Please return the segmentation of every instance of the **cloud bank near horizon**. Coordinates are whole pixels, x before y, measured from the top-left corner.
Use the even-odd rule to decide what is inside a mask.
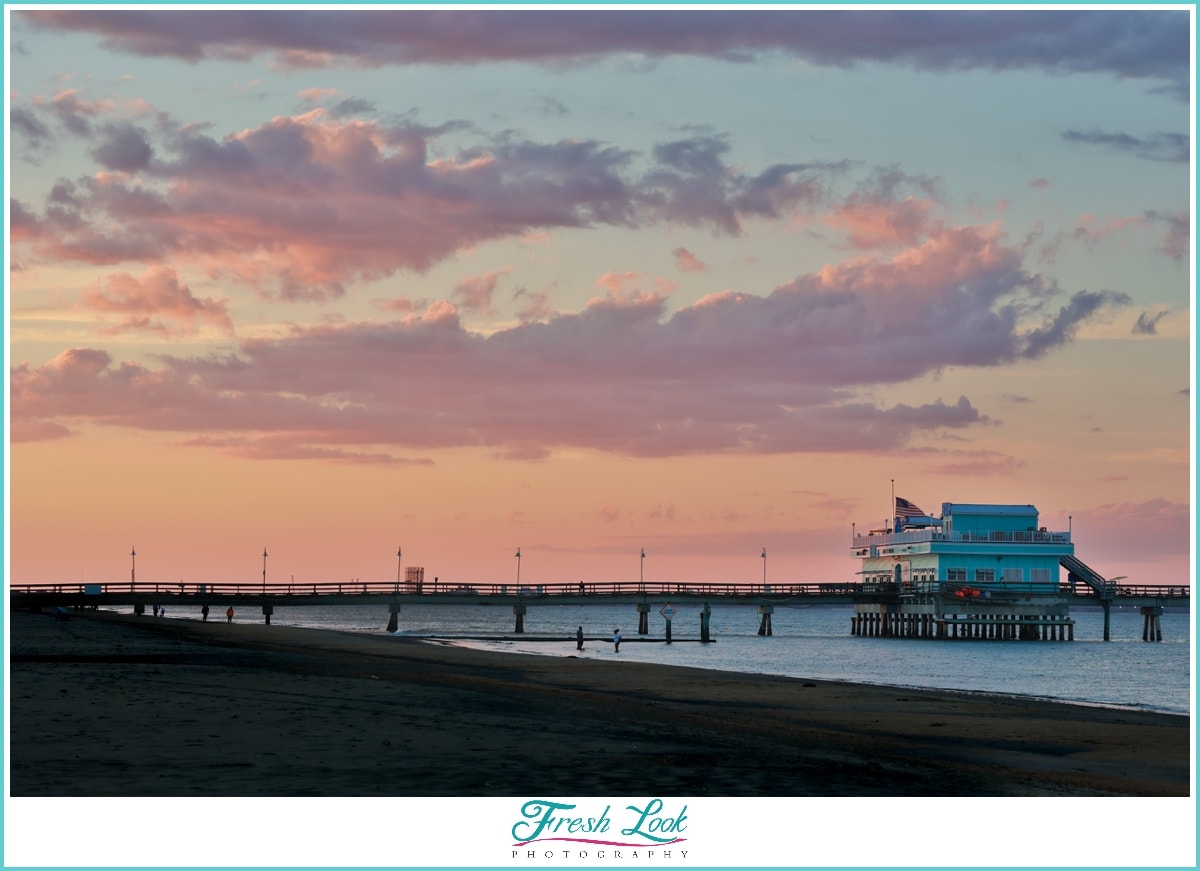
[[[362,453],[362,445],[421,451],[454,446],[485,446],[508,458],[538,459],[566,446],[644,458],[729,453],[761,454],[902,449],[918,435],[995,423],[964,397],[918,405],[873,403],[862,392],[873,385],[902,383],[951,366],[999,366],[1037,358],[1070,341],[1078,327],[1098,313],[1130,302],[1122,293],[1080,291],[1056,309],[1039,279],[1022,271],[1019,251],[1004,244],[995,231],[972,227],[933,231],[922,243],[889,259],[862,258],[798,278],[763,297],[724,291],[669,313],[666,295],[612,276],[597,283],[605,291],[580,312],[560,312],[485,335],[464,327],[458,307],[442,299],[391,322],[327,323],[293,327],[286,337],[246,339],[230,352],[190,358],[164,357],[160,369],[114,359],[103,349],[70,349],[42,366],[19,365],[11,372],[14,439],[65,437],[76,421],[201,435],[187,442],[265,457],[278,444],[282,456],[315,455],[354,461],[413,461],[385,450]],[[159,274],[158,285],[177,286]]]

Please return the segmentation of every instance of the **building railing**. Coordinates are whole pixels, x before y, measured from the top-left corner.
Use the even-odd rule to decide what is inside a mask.
[[[852,547],[857,549],[878,546],[935,542],[1001,544],[1065,545],[1071,543],[1070,533],[1039,530],[948,531],[931,529],[862,535],[860,532],[853,537]]]

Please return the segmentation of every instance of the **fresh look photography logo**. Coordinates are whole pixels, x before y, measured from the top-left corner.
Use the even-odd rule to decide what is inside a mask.
[[[688,828],[687,805],[670,809],[662,799],[654,798],[641,803],[631,804],[616,812],[610,803],[599,810],[581,810],[578,805],[542,799],[529,800],[520,807],[520,819],[512,826],[512,859],[598,859],[609,860],[632,859],[687,859],[687,851],[675,846],[687,840],[682,835]]]

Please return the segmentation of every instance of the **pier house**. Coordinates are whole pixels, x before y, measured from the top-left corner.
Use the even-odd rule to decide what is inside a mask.
[[[1052,531],[1040,525],[1036,506],[942,502],[940,518],[925,514],[905,500],[896,499],[896,515],[891,526],[852,536],[852,555],[861,561],[861,592],[855,600],[851,634],[908,637],[1073,640],[1074,621],[1069,618],[1069,597],[1059,588],[1059,569],[1073,566],[1072,579],[1102,585],[1103,578],[1076,559],[1070,532]]]

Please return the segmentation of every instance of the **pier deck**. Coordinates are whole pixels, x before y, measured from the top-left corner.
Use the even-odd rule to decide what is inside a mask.
[[[850,604],[863,601],[893,599],[905,593],[890,584],[834,583],[717,583],[695,584],[627,581],[547,584],[520,586],[505,584],[441,585],[425,584],[418,590],[393,582],[369,582],[273,583],[190,583],[10,584],[10,606],[23,610],[60,606],[146,606],[175,604],[274,606],[280,607],[385,604],[573,605],[603,603],[619,604],[669,600],[684,602],[714,600],[777,604],[800,601],[807,605]],[[1189,606],[1190,585],[1116,585],[1108,601],[1131,606]],[[1063,583],[1055,595],[1070,605],[1101,604],[1101,594],[1089,587]],[[1014,587],[1010,592],[1012,596],[1035,595]]]

